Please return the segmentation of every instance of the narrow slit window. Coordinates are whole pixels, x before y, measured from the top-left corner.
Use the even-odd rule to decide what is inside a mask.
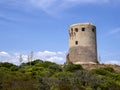
[[[95,32],[95,29],[93,27],[92,31]]]
[[[71,28],[71,32],[73,32],[73,28]]]
[[[82,28],[82,31],[85,31],[85,28]]]
[[[78,28],[75,28],[75,32],[78,32]]]
[[[75,41],[75,45],[78,45],[78,41]]]

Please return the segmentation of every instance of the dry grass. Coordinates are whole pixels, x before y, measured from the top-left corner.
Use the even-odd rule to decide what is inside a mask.
[[[108,66],[111,67],[116,71],[120,71],[120,66],[115,64],[82,64],[82,67],[85,69],[90,70],[98,68],[104,68]]]

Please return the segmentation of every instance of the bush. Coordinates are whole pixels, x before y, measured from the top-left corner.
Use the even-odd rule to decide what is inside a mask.
[[[20,69],[16,66],[13,66],[9,69],[12,71],[16,71]]]
[[[65,65],[63,68],[66,72],[67,71],[73,72],[79,70],[83,70],[83,67],[80,65],[70,63],[70,64]]]
[[[100,87],[101,90],[120,90],[120,86],[118,85],[114,82],[109,82],[105,81],[107,82],[103,83],[102,84]]]
[[[43,61],[39,59],[37,59],[33,61],[32,60],[31,65],[35,65],[39,63],[43,63]]]
[[[109,67],[102,68],[105,70],[112,73],[116,71],[111,67],[107,66]]]
[[[55,74],[51,79],[51,87],[56,88],[58,89],[56,90],[73,90],[71,89],[72,87],[71,81],[72,73],[68,72],[57,72],[59,73],[55,73]]]
[[[36,88],[38,90],[50,90],[49,79],[50,78],[44,77],[38,76],[40,77],[35,78],[37,79]]]
[[[59,65],[55,64],[54,65],[50,65],[48,68],[53,75],[55,72],[59,72],[63,70],[62,69]]]
[[[6,62],[3,63],[0,63],[0,67],[5,67],[9,69],[10,68],[13,66],[17,66],[10,63]]]

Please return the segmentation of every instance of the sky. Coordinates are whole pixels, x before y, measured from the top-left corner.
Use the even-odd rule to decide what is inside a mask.
[[[116,64],[120,65],[120,32],[120,0],[0,0],[0,62],[10,62],[16,64],[20,64],[19,60],[19,56],[22,55],[23,59],[23,62],[27,62],[27,58],[32,50],[34,55],[33,59],[39,59],[51,61],[59,64],[63,64],[64,63],[66,58],[65,58],[69,48],[68,47],[68,31],[69,27],[71,24],[88,22],[92,23],[96,26],[97,30],[97,42],[98,56],[100,63],[115,64]]]

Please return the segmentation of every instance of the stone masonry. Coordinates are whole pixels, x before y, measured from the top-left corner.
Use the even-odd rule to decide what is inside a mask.
[[[76,24],[70,25],[69,30],[69,51],[67,57],[66,63],[71,62],[74,64],[96,64],[98,63],[97,56],[97,51],[96,36],[96,28],[93,24],[89,23],[80,23]]]

